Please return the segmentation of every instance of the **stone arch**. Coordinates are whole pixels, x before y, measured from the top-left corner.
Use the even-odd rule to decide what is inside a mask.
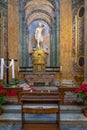
[[[48,25],[51,25],[52,19],[51,20],[50,16],[47,15],[42,13],[36,13],[32,14],[29,18],[28,16],[27,22],[28,26],[29,26],[31,22],[37,19],[42,19],[48,23]]]
[[[26,21],[27,20],[29,16],[33,15],[35,13],[42,13],[47,15],[51,17],[52,20],[53,18],[52,12],[53,14],[52,10],[48,12],[47,11],[46,9],[42,10],[40,7],[38,10],[38,8],[34,10],[33,10],[30,12],[29,13],[26,17]]]
[[[57,7],[57,3],[56,0],[47,0],[56,8]],[[58,2],[59,4],[59,1]]]
[[[45,20],[46,22],[47,20],[49,24],[52,23],[52,22],[54,18],[55,7],[52,5],[52,3],[46,0],[45,0],[41,2],[38,0],[36,1],[35,0],[28,2],[24,7],[24,8],[26,16],[26,21],[27,19],[28,23],[31,23],[32,20],[34,20],[34,17],[41,18]]]
[[[38,6],[39,8],[41,4],[42,7],[43,5],[47,5],[54,9],[56,8],[52,5],[52,3],[47,0],[42,1],[36,0],[38,1],[34,0],[29,2],[24,6],[24,10],[25,9],[31,6],[32,8],[32,6],[34,7]]]

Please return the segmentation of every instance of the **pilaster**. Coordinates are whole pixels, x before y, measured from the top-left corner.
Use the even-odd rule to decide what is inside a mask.
[[[84,48],[84,82],[87,83],[87,0],[84,0],[84,6],[85,10],[84,21],[84,45],[85,43]]]

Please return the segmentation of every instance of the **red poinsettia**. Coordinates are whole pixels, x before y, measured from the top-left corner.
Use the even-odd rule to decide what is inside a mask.
[[[83,102],[86,106],[87,104],[87,84],[83,84],[80,86],[81,87],[76,89],[75,88],[74,93],[78,95],[76,96],[81,99],[82,99]]]
[[[0,85],[0,106],[3,104],[7,93],[7,91],[5,90],[3,85]]]
[[[9,96],[7,97],[12,97],[17,96],[17,93],[14,91],[9,91],[11,92],[6,91],[5,86],[1,85],[0,86],[0,106],[2,106],[5,101],[6,97]]]

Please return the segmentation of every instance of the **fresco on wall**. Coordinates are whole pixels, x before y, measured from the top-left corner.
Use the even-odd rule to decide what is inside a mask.
[[[72,24],[73,22],[72,30],[73,34],[72,37],[73,35],[72,40],[73,48],[72,52],[73,56],[73,73],[83,74],[84,70],[84,0],[72,0]]]
[[[35,35],[35,30],[37,27],[39,22],[40,22],[47,26],[46,27],[43,32],[44,40],[42,46],[43,49],[47,49],[49,53],[46,60],[47,60],[47,71],[52,70],[57,70],[58,72],[60,65],[60,30],[60,22],[59,5],[59,0],[55,0],[53,1],[49,0],[49,1],[44,0],[43,2],[35,1],[33,2],[32,0],[30,1],[24,0],[26,1],[20,0],[19,1],[19,29],[20,33],[19,46],[19,65],[20,71],[32,71],[32,58],[31,54],[32,48],[34,48],[36,47],[36,43],[34,35]]]

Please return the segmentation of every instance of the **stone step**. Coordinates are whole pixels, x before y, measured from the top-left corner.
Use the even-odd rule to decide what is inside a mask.
[[[71,114],[76,113],[82,113],[82,109],[86,107],[85,106],[81,106],[69,105],[61,105],[60,108],[61,113],[73,113]]]
[[[84,109],[84,106],[80,106],[66,105],[61,105],[60,108],[61,113],[81,113],[82,109],[83,107]],[[21,111],[21,105],[4,105],[3,107],[4,113],[20,113]],[[27,106],[28,106],[28,105],[27,104]],[[32,106],[32,105],[31,104],[31,106]]]
[[[87,126],[87,117],[84,116],[81,111],[84,106],[78,106],[68,105],[64,106],[66,105],[61,105],[60,108],[61,112],[60,110],[60,118],[61,124],[65,125],[66,124],[73,125],[71,124],[77,125],[81,124],[83,127],[83,125]],[[0,114],[0,120],[1,122],[12,121],[10,122],[14,121],[13,122],[15,121],[20,122],[21,120],[21,106],[19,105],[4,105],[3,108],[4,112],[1,116]],[[25,120],[29,121],[29,122],[33,121],[42,122],[40,121],[45,122],[55,122],[56,120],[56,114],[37,114],[39,115],[35,114],[25,114]]]
[[[86,125],[87,127],[87,117],[85,117],[82,113],[78,114],[65,113],[61,113],[60,116],[60,120],[61,124],[70,124],[74,125],[72,124],[81,125]],[[56,114],[37,114],[39,115],[35,114],[26,114],[25,116],[25,120],[30,122],[32,121],[35,122],[33,121],[38,122],[56,122]],[[21,120],[21,114],[19,113],[2,113],[4,114],[0,115],[0,121],[3,121],[1,122],[6,121],[4,122],[8,121],[12,121],[10,122],[15,121],[20,122]]]
[[[5,105],[1,108],[3,108],[4,113],[20,113],[21,111],[21,105]]]

